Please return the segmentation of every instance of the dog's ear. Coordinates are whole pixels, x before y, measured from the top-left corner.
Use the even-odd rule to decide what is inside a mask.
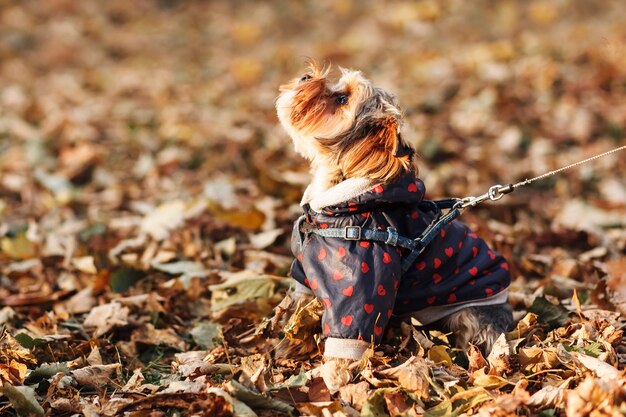
[[[349,147],[344,149],[338,160],[342,172],[345,177],[364,177],[383,182],[387,182],[414,168],[412,157],[414,152],[412,148],[403,140],[400,133],[397,118],[390,116],[371,119],[361,127],[362,134],[358,135],[360,140],[351,142]]]
[[[365,141],[369,142],[376,148],[384,149],[388,156],[390,155],[396,158],[401,158],[406,156],[411,157],[414,153],[413,148],[405,142],[399,130],[399,125],[396,118],[391,116],[380,119],[374,119],[371,124],[365,137]]]

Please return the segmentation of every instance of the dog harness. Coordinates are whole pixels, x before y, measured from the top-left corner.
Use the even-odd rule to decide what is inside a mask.
[[[345,240],[366,241],[374,241],[383,242],[388,245],[405,248],[411,251],[409,255],[402,261],[402,271],[405,273],[419,255],[436,236],[444,226],[458,217],[461,213],[457,205],[458,199],[445,199],[447,200],[424,201],[419,204],[420,208],[437,212],[436,217],[418,238],[409,238],[399,235],[397,230],[391,226],[384,230],[368,228],[363,228],[360,226],[346,226],[342,228],[319,228],[311,227],[310,223],[306,223],[306,216],[302,215],[296,222],[296,228],[304,233],[313,233],[323,237],[328,237],[341,238]],[[441,209],[449,209],[450,211],[444,215]]]
[[[326,336],[325,355],[357,359],[371,343],[379,343],[391,315],[412,316],[423,324],[429,324],[465,307],[505,303],[510,279],[507,262],[475,234],[456,219],[460,213],[455,200],[424,201],[425,189],[423,182],[410,173],[390,184],[361,186],[350,192],[351,179],[341,183],[314,199],[309,199],[306,191],[303,203],[304,215],[295,222],[292,238],[292,250],[296,258],[292,264],[291,275],[297,282],[296,291],[313,293],[323,302],[325,309],[322,319],[322,332]]]

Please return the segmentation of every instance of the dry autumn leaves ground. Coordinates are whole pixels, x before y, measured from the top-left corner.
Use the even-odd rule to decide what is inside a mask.
[[[361,69],[375,82],[397,92],[406,112],[406,137],[419,149],[421,170],[431,198],[477,194],[495,183],[514,182],[624,144],[626,121],[626,5],[620,1],[384,2],[355,1],[268,2],[0,0],[0,415],[96,416],[229,415],[414,416],[613,416],[626,414],[625,346],[622,337],[626,307],[626,157],[615,155],[515,192],[499,202],[466,212],[462,218],[510,259],[514,277],[511,298],[518,323],[486,359],[477,351],[459,352],[449,347],[445,334],[419,331],[408,323],[395,323],[384,343],[348,373],[335,374],[341,389],[331,394],[322,381],[319,355],[303,360],[273,360],[272,348],[278,341],[264,335],[263,326],[288,285],[288,236],[308,174],[277,125],[273,107],[278,85],[296,74],[306,56]],[[313,338],[304,325],[316,309],[308,308],[294,316],[287,334]]]

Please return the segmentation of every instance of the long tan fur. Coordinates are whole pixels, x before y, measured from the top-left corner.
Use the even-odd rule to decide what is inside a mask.
[[[323,188],[327,188],[344,179],[355,177],[365,177],[376,183],[386,183],[410,171],[417,171],[413,152],[397,155],[399,148],[410,149],[399,133],[402,116],[394,96],[373,86],[357,71],[341,69],[342,75],[335,84],[328,79],[329,68],[323,68],[310,61],[307,73],[280,88],[281,94],[277,102],[277,109],[280,120],[292,137],[297,151],[312,161],[314,178],[324,182]]]

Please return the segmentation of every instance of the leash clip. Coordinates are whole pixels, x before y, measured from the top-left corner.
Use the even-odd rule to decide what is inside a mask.
[[[498,184],[490,187],[487,193],[485,193],[477,197],[471,196],[466,197],[459,199],[455,206],[457,208],[465,208],[469,206],[473,207],[487,200],[496,201],[502,198],[506,194],[511,193],[514,189],[513,184],[503,185]]]
[[[509,193],[513,191],[513,187],[512,184],[507,184],[509,185],[503,186],[498,184],[493,186],[489,188],[488,193],[489,199],[492,201],[496,201],[502,198],[504,195]]]

